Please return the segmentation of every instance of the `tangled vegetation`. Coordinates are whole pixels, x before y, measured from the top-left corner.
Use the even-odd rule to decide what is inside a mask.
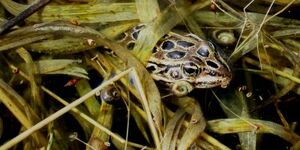
[[[0,150],[12,148],[17,149],[134,149],[180,150],[185,149],[203,149],[207,150],[224,149],[241,149],[245,150],[264,149],[300,149],[299,122],[300,89],[299,68],[300,63],[299,54],[300,45],[299,41],[300,23],[298,13],[300,0],[264,0],[260,1],[200,0],[157,1],[153,0],[57,0],[25,1],[0,0],[0,79]],[[158,40],[170,31],[179,33],[190,32],[215,43],[223,50],[224,56],[231,66],[234,77],[227,88],[197,89],[185,96],[179,97],[175,96],[165,87],[154,81],[145,66]],[[121,34],[140,23],[147,25],[140,33],[132,51],[116,41]]]

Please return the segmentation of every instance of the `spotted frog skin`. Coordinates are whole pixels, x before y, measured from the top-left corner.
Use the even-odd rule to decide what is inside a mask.
[[[163,37],[156,45],[150,58],[147,64],[147,69],[151,74],[154,80],[160,81],[165,84],[169,86],[174,90],[178,90],[176,86],[187,85],[188,89],[182,92],[175,91],[174,93],[178,95],[184,95],[188,92],[195,88],[210,88],[220,86],[223,88],[226,88],[230,82],[232,77],[232,74],[226,62],[218,53],[213,43],[204,40],[193,34],[180,35],[172,32]],[[135,27],[131,30],[125,33],[125,34],[121,41],[126,43],[128,49],[133,49],[135,43],[139,33],[144,27],[144,25],[140,25]]]

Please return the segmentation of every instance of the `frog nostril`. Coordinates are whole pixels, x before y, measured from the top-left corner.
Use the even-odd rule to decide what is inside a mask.
[[[207,65],[213,68],[219,68],[219,66],[214,62],[210,61],[206,61]]]
[[[180,79],[181,77],[180,73],[178,72],[180,71],[172,71],[170,75],[172,76],[170,77],[173,77],[175,79]]]
[[[211,71],[210,70],[209,75],[214,76],[216,76],[216,72],[215,71]]]

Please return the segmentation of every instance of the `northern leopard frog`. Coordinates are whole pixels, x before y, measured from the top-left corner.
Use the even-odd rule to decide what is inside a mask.
[[[204,40],[193,34],[180,35],[175,33],[170,32],[170,33],[166,35],[157,43],[152,55],[148,61],[147,69],[151,74],[154,80],[161,81],[165,84],[171,87],[174,94],[180,96],[184,95],[188,93],[195,88],[210,88],[220,86],[223,88],[227,87],[232,77],[232,74],[229,67],[226,62],[218,53],[213,43]],[[136,41],[140,31],[144,28],[144,25],[139,25],[124,33],[123,37],[120,42],[125,43],[128,49],[132,49]]]

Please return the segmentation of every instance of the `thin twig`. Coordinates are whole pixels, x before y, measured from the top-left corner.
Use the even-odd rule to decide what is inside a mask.
[[[121,143],[123,144],[127,143],[129,145],[134,147],[141,148],[146,147],[137,143],[129,142],[128,141],[124,139],[120,136],[114,133],[108,129],[104,126],[100,124],[92,118],[87,115],[83,113],[79,110],[76,108],[72,108],[71,111],[75,113],[79,116],[81,117],[93,125],[113,138],[117,140]],[[48,94],[58,101],[66,106],[70,104],[63,99],[45,87],[42,86],[41,89]]]
[[[107,86],[118,80],[133,70],[133,68],[130,68],[126,70],[117,75],[103,83],[94,89],[83,96],[79,98],[73,102],[66,106],[61,109],[48,117],[30,128],[20,134],[11,140],[4,144],[0,147],[0,150],[4,150],[8,149],[12,147],[29,136],[33,133],[56,119],[80,104],[86,100],[90,97],[94,95],[95,95],[95,93]]]
[[[37,11],[50,2],[50,0],[41,0],[31,5],[26,9],[13,18],[7,21],[0,29],[0,35],[4,33],[9,29],[17,24],[21,21],[24,20]]]
[[[238,118],[247,123],[252,127],[256,130],[254,131],[258,130],[258,127],[254,124],[251,122],[247,120],[249,119],[240,116],[240,115],[237,114],[233,111],[227,106],[222,102],[213,90],[211,90],[213,94],[217,100],[221,105],[223,105],[224,108]]]

